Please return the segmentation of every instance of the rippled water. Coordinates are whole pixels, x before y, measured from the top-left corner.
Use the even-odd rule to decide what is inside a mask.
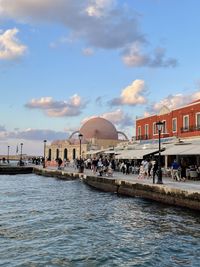
[[[0,266],[107,266],[145,266],[150,267],[163,266],[200,266],[200,214],[196,212],[159,204],[136,198],[123,198],[113,194],[96,191],[79,181],[65,181],[33,175],[1,176],[0,175]]]

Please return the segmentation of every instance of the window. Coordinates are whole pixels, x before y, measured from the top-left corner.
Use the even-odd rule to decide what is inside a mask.
[[[145,124],[145,138],[148,139],[149,131],[149,125],[147,124]]]
[[[66,159],[67,161],[68,157],[68,151],[65,147],[64,152],[64,159]]]
[[[59,157],[59,149],[56,149],[56,159],[60,158]]]
[[[162,129],[162,133],[166,133],[167,132],[166,129],[166,121],[162,121],[163,124]]]
[[[157,133],[157,129],[156,122],[153,122],[153,135],[156,135]]]
[[[183,115],[183,128],[185,131],[189,130],[189,115],[185,115],[184,117]]]
[[[48,160],[52,161],[51,160],[51,149],[49,149],[48,154]]]
[[[141,137],[141,126],[138,126],[138,139],[142,138]]]
[[[199,129],[200,129],[200,113],[196,113],[196,128]]]
[[[73,149],[73,159],[76,159],[76,151],[77,150]]]
[[[177,118],[173,118],[172,121],[172,132],[177,132]]]

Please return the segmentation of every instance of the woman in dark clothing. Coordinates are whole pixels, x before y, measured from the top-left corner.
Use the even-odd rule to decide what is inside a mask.
[[[186,177],[186,170],[187,166],[185,161],[183,159],[181,162],[181,180],[184,181],[185,181]]]

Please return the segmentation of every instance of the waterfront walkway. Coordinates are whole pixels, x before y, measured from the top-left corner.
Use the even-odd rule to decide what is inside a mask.
[[[168,188],[185,190],[191,193],[197,192],[200,193],[200,179],[199,181],[189,180],[184,181],[186,182],[180,181],[180,182],[173,180],[169,177],[163,177],[163,185],[157,185],[160,186],[167,186]],[[98,176],[98,173],[94,174],[91,169],[84,169],[84,174],[88,176],[92,176],[103,177],[109,179],[116,179],[120,181],[125,181],[137,183],[152,185],[154,183],[153,182],[152,178],[148,179],[147,178],[143,179],[138,179],[138,174],[129,174],[127,175],[117,171],[113,173],[113,177],[109,177],[105,175],[101,176]],[[73,167],[68,166],[61,170],[60,171],[68,173],[78,173],[78,170]],[[57,170],[57,168],[55,167],[46,167],[47,170]],[[42,167],[43,166],[39,167],[42,168]]]

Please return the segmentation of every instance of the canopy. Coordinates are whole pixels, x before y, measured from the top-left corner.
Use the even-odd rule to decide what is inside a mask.
[[[166,150],[160,153],[163,155],[200,155],[200,144],[182,144],[180,145],[174,145],[167,148],[166,149]]]
[[[104,154],[114,154],[117,152],[113,150],[104,149],[100,149],[102,150],[91,150],[86,153],[86,155],[92,155],[101,153]]]
[[[104,151],[105,151],[105,149],[103,150],[92,150],[87,152],[86,154],[88,155],[92,155],[96,154],[101,153]]]
[[[116,154],[116,151],[112,150],[106,150],[108,151],[104,151],[103,154]]]
[[[115,156],[116,159],[144,159],[142,158],[146,155],[154,154],[159,151],[157,150],[159,149],[133,149],[131,150],[124,150],[118,151],[118,155]]]

